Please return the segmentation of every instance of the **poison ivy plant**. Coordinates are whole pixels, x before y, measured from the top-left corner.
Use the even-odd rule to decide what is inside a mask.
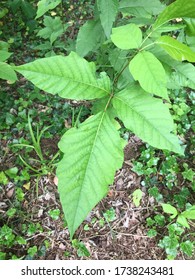
[[[194,66],[182,60],[195,62],[195,55],[189,47],[168,35],[162,36],[162,25],[175,17],[194,17],[195,1],[186,1],[186,6],[181,10],[181,0],[176,1],[162,11],[164,6],[158,0],[150,2],[156,4],[143,7],[143,1],[136,1],[143,8],[140,16],[147,18],[149,14],[153,24],[149,23],[139,25],[139,18],[133,23],[129,19],[117,21],[110,37],[111,28],[118,13],[126,6],[130,5],[135,8],[135,1],[122,1],[119,6],[117,0],[109,0],[110,6],[101,1],[96,2],[97,11],[95,19],[87,22],[82,26],[78,34],[76,52],[72,52],[67,56],[56,56],[48,58],[39,59],[27,64],[13,68],[23,75],[37,87],[51,94],[57,94],[65,99],[88,100],[93,103],[92,114],[87,120],[66,132],[59,143],[59,148],[64,154],[63,158],[59,163],[57,168],[58,186],[61,202],[72,239],[75,231],[91,210],[108,192],[108,185],[112,183],[117,169],[121,168],[123,161],[123,149],[126,142],[120,137],[119,130],[121,123],[144,141],[157,148],[172,151],[183,156],[184,152],[177,136],[173,133],[174,129],[174,123],[168,108],[169,94],[167,87],[167,82],[174,70],[182,72],[181,68],[185,66],[184,76],[188,76],[188,70]],[[90,62],[83,58],[90,52],[96,51],[100,43],[100,62],[103,55],[108,62],[105,66],[98,63]],[[153,16],[163,11],[155,21]],[[163,55],[157,56],[159,48]],[[91,59],[95,61],[95,55]],[[189,78],[193,83],[193,77]],[[160,27],[161,31],[156,32]]]
[[[69,25],[68,24],[64,25],[62,23],[59,17],[54,18],[47,16],[45,16],[44,19],[44,25],[45,27],[40,30],[37,35],[38,36],[45,39],[49,39],[51,44],[52,45],[57,38],[63,34]]]
[[[191,18],[195,18],[195,0],[190,0],[192,1],[186,0],[177,0],[165,8],[161,14],[158,17],[154,25],[153,26],[155,29],[167,22],[175,18],[181,18],[186,17]]]
[[[181,213],[178,213],[177,209],[169,204],[161,204],[164,212],[169,214],[173,214],[169,217],[172,219],[174,219],[177,215],[177,223],[187,228],[190,228],[189,224],[187,219],[195,219],[195,206],[192,206],[186,210]]]
[[[122,26],[115,28],[112,29],[112,33],[111,38],[112,42],[119,48],[124,50],[135,49],[140,47],[142,40],[142,34],[141,30],[137,25],[133,24],[127,24],[129,25]],[[130,36],[129,41],[125,34],[129,34]]]
[[[122,13],[131,15],[136,16],[142,18],[150,18],[153,16],[151,15],[156,15],[160,13],[163,10],[164,6],[159,0],[149,0],[151,1],[140,0],[136,1],[132,0],[121,0],[120,3],[120,10]]]
[[[17,79],[16,73],[15,72],[12,67],[8,64],[4,62],[0,62],[0,79],[2,79],[7,80],[11,82],[15,82]]]
[[[190,62],[194,62],[195,60],[195,53],[187,46],[181,43],[169,36],[162,36],[155,42],[158,44],[173,58],[179,61],[187,60]]]
[[[104,37],[103,29],[99,20],[88,20],[80,29],[77,38],[76,46],[76,50],[79,55],[83,57],[87,55],[90,51],[94,50],[100,46],[101,42]]]
[[[102,26],[107,37],[109,38],[111,33],[112,26],[118,12],[119,2],[118,0],[106,0],[108,1],[102,0],[97,0],[97,3],[98,9],[100,12],[100,18]]]
[[[186,34],[189,36],[193,36],[191,37],[195,36],[195,19],[193,18],[184,18],[184,20],[186,24]]]
[[[16,73],[15,72],[11,66],[7,63],[6,64],[6,60],[13,54],[9,52],[8,51],[8,45],[6,45],[6,44],[7,43],[1,41],[0,50],[0,79],[2,79],[7,80],[11,82],[15,82],[17,79]],[[4,47],[2,48],[1,49],[2,43],[5,43],[5,44],[3,44]]]
[[[58,6],[61,2],[61,0],[40,0],[37,5],[38,7],[36,17],[36,19],[42,16],[47,12],[50,10],[51,10]]]
[[[119,1],[117,0],[106,0],[108,1],[100,0],[96,0],[95,11],[94,10],[95,15],[95,19],[86,21],[82,27],[80,29],[77,37],[76,46],[76,50],[79,55],[83,57],[87,55],[89,52],[97,50],[98,47],[105,41],[105,37],[110,38],[112,27],[119,10]]]

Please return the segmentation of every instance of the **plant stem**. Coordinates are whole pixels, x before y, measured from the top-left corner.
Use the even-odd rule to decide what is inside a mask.
[[[157,43],[153,42],[149,44],[139,50],[140,52],[149,47],[150,46],[154,45],[155,44]]]
[[[130,57],[128,61],[123,67],[119,73],[115,78],[113,82],[113,84],[117,83],[117,82],[119,78],[127,67],[128,67],[129,64],[131,59],[132,59],[133,55],[131,56]]]
[[[139,47],[142,47],[145,42],[151,35],[155,30],[152,30],[145,38],[142,42],[141,46]]]
[[[38,174],[39,174],[41,173],[37,170],[33,168],[27,163],[26,162],[23,158],[19,155],[20,160],[24,163],[23,164],[31,170]]]

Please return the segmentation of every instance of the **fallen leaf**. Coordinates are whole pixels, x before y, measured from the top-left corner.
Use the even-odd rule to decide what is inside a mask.
[[[58,185],[58,179],[56,175],[53,180],[54,183],[57,187]]]
[[[60,243],[59,248],[61,250],[65,251],[66,247],[63,243]]]
[[[7,197],[10,198],[13,196],[14,192],[14,188],[12,188],[8,190],[6,194]]]
[[[30,188],[30,182],[27,183],[22,186],[27,190],[31,189]]]
[[[37,216],[40,218],[43,214],[43,209],[39,209]]]

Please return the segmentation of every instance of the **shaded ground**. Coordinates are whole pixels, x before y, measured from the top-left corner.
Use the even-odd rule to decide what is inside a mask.
[[[149,238],[146,234],[145,220],[151,214],[151,210],[154,205],[154,200],[146,195],[145,196],[140,207],[136,208],[133,204],[131,194],[136,188],[140,188],[140,179],[135,173],[131,171],[131,158],[136,157],[139,153],[137,149],[141,143],[136,137],[132,137],[129,143],[125,149],[125,162],[123,168],[116,173],[114,184],[110,186],[110,190],[106,198],[101,201],[92,211],[77,231],[75,237],[83,242],[90,253],[90,259],[162,259],[165,257],[163,251],[157,246],[158,238]],[[39,257],[35,259],[78,259],[77,251],[72,246],[67,228],[64,228],[64,224],[62,216],[56,221],[52,220],[48,214],[48,210],[57,208],[61,209],[61,205],[59,201],[59,197],[53,176],[44,176],[39,181],[39,186],[38,197],[36,197],[36,192],[35,181],[31,181],[31,186],[29,191],[25,195],[25,199],[22,203],[23,210],[29,215],[30,222],[36,223],[39,222],[44,229],[43,233],[36,233],[32,236],[26,236],[26,239],[34,246],[40,247],[44,240],[49,240],[50,246],[43,257]],[[0,208],[2,213],[10,207],[11,200],[14,195],[14,185],[8,184],[1,194],[0,200],[1,202]],[[100,226],[99,222],[103,217],[103,213],[112,207],[115,209],[116,217],[111,223],[106,223]],[[16,219],[15,233],[20,232],[20,225]],[[14,253],[22,256],[24,252],[19,252],[16,247]],[[68,257],[64,256],[64,252],[69,252]],[[83,229],[85,225],[88,225],[88,230]],[[91,222],[95,219],[95,222]]]

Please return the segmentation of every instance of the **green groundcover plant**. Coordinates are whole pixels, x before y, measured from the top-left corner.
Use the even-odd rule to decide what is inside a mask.
[[[134,1],[130,0],[97,0],[94,9],[94,19],[88,21],[80,28],[76,42],[76,49],[67,56],[58,55],[47,58],[38,59],[33,62],[19,66],[15,66],[11,68],[20,73],[40,89],[52,94],[57,94],[64,99],[83,100],[89,100],[93,105],[91,116],[81,124],[68,130],[63,136],[58,146],[64,155],[57,168],[58,188],[63,209],[70,233],[71,239],[75,231],[91,210],[108,193],[108,187],[113,181],[116,170],[122,167],[124,158],[123,151],[126,142],[120,136],[119,130],[121,123],[144,141],[154,147],[184,155],[184,149],[177,136],[173,133],[174,123],[168,107],[169,101],[169,89],[173,88],[174,80],[176,75],[181,86],[195,87],[195,69],[192,63],[195,62],[195,52],[192,38],[195,34],[195,0],[178,0],[167,6],[156,0],[147,1],[143,0]],[[108,57],[109,63],[103,67],[100,58],[95,65],[95,61],[98,51],[101,51],[103,56]],[[41,17],[47,11],[41,6],[44,1],[40,1],[37,18]],[[177,18],[183,18],[182,24],[173,20]],[[85,56],[91,57],[91,62],[86,61]],[[57,5],[61,1],[54,1]]]

